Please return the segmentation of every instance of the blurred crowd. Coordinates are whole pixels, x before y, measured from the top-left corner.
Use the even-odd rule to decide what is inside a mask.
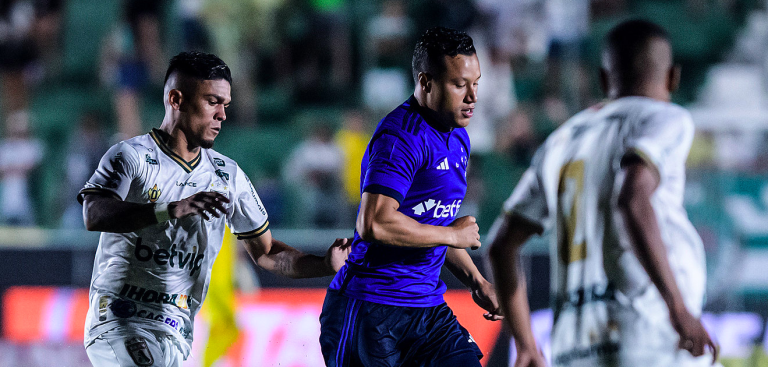
[[[351,228],[359,199],[360,161],[370,133],[379,119],[412,94],[411,57],[416,38],[427,28],[440,25],[467,31],[474,39],[482,69],[478,106],[469,129],[473,145],[468,194],[461,211],[478,216],[482,228],[487,228],[543,138],[575,112],[601,100],[597,74],[599,41],[607,25],[632,14],[650,15],[666,6],[682,13],[663,16],[686,27],[695,24],[707,36],[712,17],[725,20],[729,38],[752,10],[764,7],[763,1],[717,0],[395,0],[123,0],[115,3],[80,0],[0,0],[0,114],[3,124],[0,142],[0,223],[7,225],[82,228],[81,210],[74,198],[110,144],[145,132],[159,124],[163,78],[169,57],[182,50],[197,50],[215,53],[228,63],[233,73],[233,101],[222,137],[228,128],[257,133],[266,129],[301,138],[286,145],[251,147],[248,141],[222,145],[252,152],[252,160],[277,155],[276,167],[249,173],[253,178],[276,226],[331,228]],[[697,72],[683,84],[690,89],[680,102],[691,102],[704,72]],[[682,61],[703,70],[720,57],[684,57]],[[706,133],[693,154],[697,164],[708,165]],[[77,53],[90,47],[99,49],[91,55]],[[84,58],[85,71],[71,66]],[[84,94],[88,102],[66,102]],[[672,30],[673,42],[680,36]]]

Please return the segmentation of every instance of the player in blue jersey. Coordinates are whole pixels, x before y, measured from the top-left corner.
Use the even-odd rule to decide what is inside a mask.
[[[479,272],[465,249],[479,247],[479,229],[473,216],[456,218],[467,188],[466,172],[471,143],[466,130],[475,107],[480,68],[472,40],[466,33],[444,28],[434,28],[424,32],[415,48],[412,67],[416,85],[414,95],[384,118],[375,131],[362,160],[361,188],[362,194],[350,256],[329,287],[321,316],[321,345],[326,365],[330,367],[369,366],[480,366],[481,352],[469,334],[458,322],[442,297],[447,286],[438,278],[443,264],[469,288],[476,303],[488,311],[484,316],[490,320],[501,320],[498,303],[492,286]]]

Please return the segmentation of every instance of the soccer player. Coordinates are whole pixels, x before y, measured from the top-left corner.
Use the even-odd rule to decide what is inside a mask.
[[[330,367],[371,366],[478,366],[482,354],[468,333],[458,322],[443,298],[446,286],[439,277],[443,263],[471,290],[476,303],[488,311],[484,316],[493,321],[501,318],[493,287],[479,272],[465,249],[480,247],[478,227],[473,216],[456,217],[466,191],[466,174],[470,145],[466,129],[475,107],[480,69],[472,39],[463,32],[444,28],[433,28],[423,33],[415,48],[412,66],[416,86],[413,96],[381,120],[369,143],[362,161],[361,188],[362,194],[351,253],[345,266],[339,271],[328,289],[321,316],[321,346],[326,365]]]
[[[215,55],[183,52],[171,59],[166,75],[164,91],[165,116],[160,128],[114,145],[103,157],[98,168],[78,196],[83,205],[84,220],[88,230],[102,232],[96,254],[90,290],[90,307],[86,318],[85,343],[87,353],[94,366],[180,366],[189,354],[193,336],[194,317],[205,298],[213,264],[221,245],[226,224],[237,235],[254,261],[260,266],[274,273],[295,278],[333,275],[342,265],[349,251],[344,240],[336,240],[324,258],[306,254],[272,238],[266,211],[248,178],[235,162],[211,149],[226,117],[225,109],[230,103],[231,76],[228,66]]]
[[[521,245],[531,236],[552,228],[554,319],[551,340],[553,366],[703,366],[714,362],[713,356],[704,356],[708,347],[716,358],[715,346],[700,321],[705,291],[705,260],[702,242],[687,217],[683,204],[685,162],[695,131],[689,112],[670,101],[670,94],[677,88],[680,70],[673,64],[671,47],[667,33],[657,25],[643,20],[630,20],[616,26],[607,34],[602,55],[601,80],[609,101],[578,113],[547,138],[504,206],[504,215],[497,220],[497,233],[492,237],[490,254],[501,305],[515,338],[518,354],[517,366],[544,366],[531,332],[527,297],[518,257]]]

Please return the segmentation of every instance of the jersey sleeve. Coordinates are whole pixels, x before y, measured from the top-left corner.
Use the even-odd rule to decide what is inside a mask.
[[[538,234],[543,233],[549,222],[549,212],[547,204],[546,196],[541,177],[541,170],[542,150],[540,149],[535,155],[531,166],[526,170],[510,196],[503,204],[503,210],[506,214],[519,216],[529,222]]]
[[[639,122],[632,130],[626,140],[625,149],[620,156],[621,160],[628,155],[634,154],[642,159],[648,164],[655,169],[660,178],[673,167],[684,164],[694,135],[694,126],[689,112],[679,108],[668,108],[653,114]]]
[[[376,194],[382,194],[394,198],[401,204],[412,183],[416,172],[422,165],[424,159],[423,146],[417,139],[410,139],[406,137],[397,135],[393,132],[386,132],[371,140],[367,170],[364,172],[363,191]]]
[[[267,212],[250,180],[239,166],[236,171],[233,196],[231,200],[232,209],[229,213],[229,223],[231,231],[240,239],[255,238],[265,233],[268,229],[269,225]]]
[[[81,204],[85,195],[91,193],[96,193],[109,194],[123,201],[127,197],[131,184],[139,171],[141,163],[138,152],[129,143],[121,142],[110,148],[100,160],[99,165],[94,173],[79,193],[77,198]]]

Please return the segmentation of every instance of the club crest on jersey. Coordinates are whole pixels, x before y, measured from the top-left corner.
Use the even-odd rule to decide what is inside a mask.
[[[132,301],[121,299],[117,299],[111,303],[109,307],[114,315],[120,318],[128,318],[132,317],[136,314],[137,310],[136,304]]]
[[[125,346],[134,363],[138,366],[144,367],[153,365],[154,361],[150,351],[144,338],[131,338],[125,342]]]
[[[214,164],[215,162],[216,166],[223,167],[225,166],[225,162],[223,160],[218,158],[214,158]]]
[[[150,202],[154,203],[158,200],[161,193],[161,191],[157,186],[155,183],[154,187],[149,189],[147,193],[149,198]]]
[[[229,181],[229,174],[220,169],[219,169],[215,171],[215,172],[217,176],[226,180]]]
[[[151,165],[158,165],[158,161],[157,160],[152,158],[149,154],[146,154],[145,157],[147,163]]]

